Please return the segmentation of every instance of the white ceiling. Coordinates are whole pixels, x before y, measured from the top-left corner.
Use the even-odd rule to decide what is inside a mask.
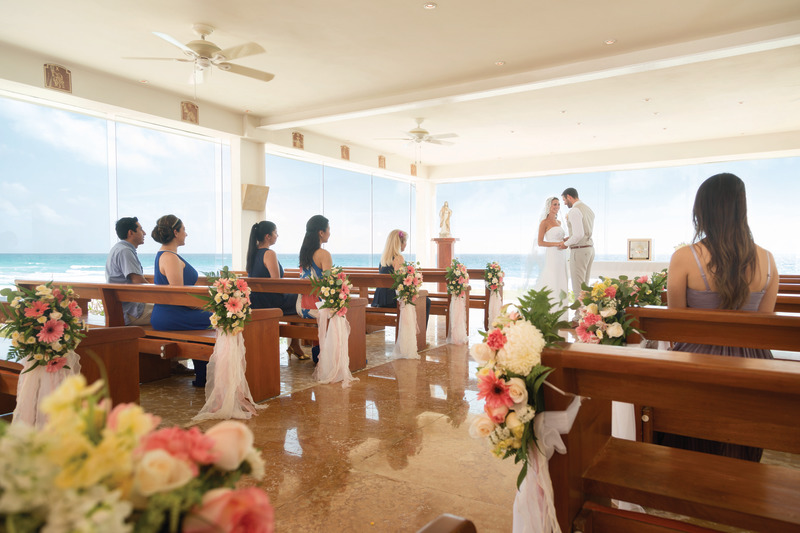
[[[101,0],[36,0],[12,3],[5,0],[0,21],[0,42],[61,61],[131,80],[148,80],[149,86],[193,98],[194,89],[187,81],[192,66],[184,63],[125,60],[126,56],[182,57],[181,51],[150,33],[160,31],[184,43],[194,39],[191,23],[204,22],[218,28],[208,39],[223,48],[254,40],[268,51],[234,63],[276,74],[274,80],[266,83],[215,70],[209,82],[197,87],[197,100],[256,117],[265,130],[297,129],[411,159],[419,158],[431,168],[480,163],[488,172],[493,161],[528,160],[560,154],[621,150],[800,131],[800,0],[674,0],[666,3],[641,0],[437,0],[438,9],[424,10],[422,0],[227,0]],[[380,140],[414,128],[414,117],[423,117],[430,134],[456,132],[453,146],[424,145],[419,153],[405,142]]]

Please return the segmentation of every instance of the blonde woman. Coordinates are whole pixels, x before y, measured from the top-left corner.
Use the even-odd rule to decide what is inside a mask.
[[[402,253],[406,248],[408,240],[408,233],[402,230],[396,229],[390,232],[387,238],[385,246],[380,260],[379,269],[379,274],[392,274],[397,269],[401,267],[405,261]],[[371,307],[396,307],[398,303],[396,291],[390,288],[376,288]],[[431,302],[429,298],[426,298],[426,326],[430,311]]]

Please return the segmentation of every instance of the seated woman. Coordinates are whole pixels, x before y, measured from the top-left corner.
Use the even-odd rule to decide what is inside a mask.
[[[385,246],[380,260],[379,269],[379,274],[392,274],[397,269],[401,267],[405,261],[401,252],[406,249],[408,238],[408,234],[404,231],[395,229],[390,232],[387,238]],[[396,291],[390,288],[376,288],[371,306],[374,307],[396,307],[398,303]],[[430,298],[426,298],[426,328],[430,314],[431,302]]]
[[[278,236],[276,225],[270,221],[262,221],[252,226],[250,235],[246,260],[246,269],[249,277],[258,277],[278,279],[284,277],[284,270],[277,258],[277,253],[270,248],[276,243]],[[297,296],[292,294],[257,292],[252,292],[250,296],[251,300],[251,307],[255,309],[274,308],[281,309],[285,315],[295,315]],[[301,360],[306,360],[310,357],[303,352],[298,339],[291,339],[287,351],[290,356],[294,355]]]
[[[706,180],[698,189],[693,209],[695,236],[693,244],[678,249],[672,256],[669,267],[668,308],[688,308],[726,309],[756,312],[773,312],[777,297],[778,275],[775,261],[771,253],[755,244],[748,224],[745,186],[741,179],[732,174],[718,174]],[[669,446],[760,462],[762,449],[670,434],[656,433],[655,442]],[[768,350],[681,343],[676,343],[672,350],[727,356],[772,359],[772,353]]]
[[[330,236],[330,227],[328,219],[321,215],[315,215],[310,218],[306,225],[306,231],[299,255],[299,266],[301,270],[301,278],[321,277],[324,271],[331,269],[332,265],[332,256],[327,250],[321,248],[322,244],[327,243]],[[317,318],[319,314],[316,304],[320,298],[310,295],[301,295],[297,300],[297,314],[305,318]],[[312,347],[312,356],[314,363],[318,363],[320,349],[318,344]]]
[[[175,286],[194,285],[198,278],[198,272],[187,261],[177,254],[178,247],[183,246],[188,235],[185,227],[180,219],[171,214],[160,217],[150,236],[161,245],[155,259],[154,280],[155,285],[171,285]],[[173,305],[154,304],[151,318],[151,325],[156,330],[162,331],[185,330],[201,330],[210,328],[210,312],[197,308]],[[196,379],[191,383],[196,387],[204,387],[206,382],[206,371],[207,361],[193,360]]]

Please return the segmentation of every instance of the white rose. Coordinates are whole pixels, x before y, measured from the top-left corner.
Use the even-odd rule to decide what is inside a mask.
[[[43,354],[39,353],[37,353],[33,356],[35,360],[39,361],[43,359],[44,358]]]
[[[185,461],[177,459],[162,449],[155,449],[145,453],[137,467],[134,476],[134,486],[141,495],[148,496],[155,493],[169,491],[184,485],[194,477],[190,465]]]
[[[213,451],[220,455],[214,464],[219,468],[226,471],[231,471],[237,469],[253,447],[254,437],[252,431],[242,423],[234,421],[223,421],[214,426],[207,431],[206,435],[214,441]]]
[[[598,314],[598,309],[596,303],[592,303],[587,306],[586,307],[586,312],[589,313],[594,314]]]
[[[55,311],[53,312],[51,312],[49,317],[50,319],[59,320],[63,317],[62,313]]]
[[[12,301],[10,305],[14,308],[18,308],[19,307],[22,300],[22,298],[20,297],[15,297]]]
[[[616,307],[614,306],[609,306],[611,307],[604,308],[599,314],[603,317],[610,317],[616,314],[617,312]]]
[[[63,346],[58,340],[50,344],[51,349],[55,352],[59,352],[62,350]]]
[[[624,333],[624,331],[621,324],[617,322],[612,324],[608,327],[606,332],[608,336],[614,338],[622,336]]]
[[[219,293],[217,293],[214,297],[215,304],[216,303],[221,303],[222,299],[222,295]]]
[[[34,293],[38,296],[51,296],[52,294],[52,290],[44,285],[40,285],[36,287],[36,293]]]
[[[525,381],[523,379],[514,377],[507,381],[509,395],[516,405],[520,405],[521,404],[526,405],[528,400],[528,393]]]
[[[48,317],[43,315],[37,318],[37,322],[43,324],[47,322],[48,321]]]
[[[470,346],[470,354],[477,363],[483,364],[487,363],[493,356],[493,351],[486,343],[480,343]]]
[[[469,429],[469,433],[472,438],[487,438],[494,430],[496,426],[486,414],[480,414],[474,418]]]

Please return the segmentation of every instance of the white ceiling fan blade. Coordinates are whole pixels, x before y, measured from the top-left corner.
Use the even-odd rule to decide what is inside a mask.
[[[397,138],[376,138],[373,140],[401,140],[406,141],[415,140],[408,137],[399,137]]]
[[[265,49],[256,43],[251,42],[236,46],[227,48],[215,54],[215,59],[219,58],[218,61],[229,61],[257,54],[264,53]]]
[[[458,135],[454,133],[445,133],[443,134],[430,135],[429,134],[428,139],[434,139],[438,140],[443,139],[454,138],[458,137]]]
[[[156,36],[181,49],[188,55],[193,56],[197,55],[194,51],[178,41],[172,37],[166,34],[158,32],[151,32]]]
[[[430,138],[425,140],[425,142],[441,145],[454,145],[454,143],[447,141],[443,141],[435,139],[430,139]]]
[[[167,61],[188,62],[192,62],[194,59],[182,58],[172,58],[150,57],[124,57],[121,59],[136,60],[152,60]]]
[[[221,63],[216,65],[222,70],[242,75],[267,82],[274,78],[274,74],[269,73],[250,68],[232,64],[230,63]]]

